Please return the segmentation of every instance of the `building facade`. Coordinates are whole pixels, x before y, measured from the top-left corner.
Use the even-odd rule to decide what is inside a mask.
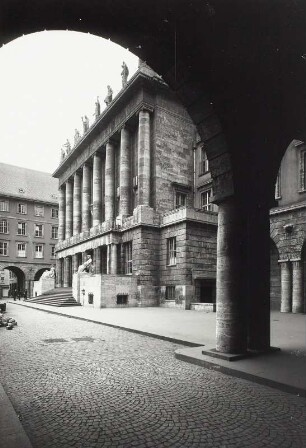
[[[306,249],[305,244],[306,236],[306,146],[302,141],[294,140],[289,146],[282,160],[276,183],[275,197],[278,205],[270,211],[271,259],[271,302],[272,308],[286,312],[299,313],[306,312]]]
[[[99,307],[124,306],[148,306],[157,305],[189,309],[199,307],[212,309],[215,305],[216,251],[217,207],[210,203],[211,191],[211,180],[205,148],[198,139],[191,119],[159,76],[143,63],[137,72],[92,124],[64,157],[53,175],[59,179],[59,241],[57,247],[57,287],[73,287],[75,298],[83,304]],[[93,269],[91,274],[77,274],[79,267],[89,255],[93,258]]]
[[[0,163],[0,272],[4,279],[0,294],[5,297],[15,290],[22,292],[27,291],[28,298],[32,293],[34,280],[38,280],[44,270],[49,269],[55,262],[55,248],[58,238],[58,187],[57,182],[50,174]],[[5,272],[10,270],[10,276]]]

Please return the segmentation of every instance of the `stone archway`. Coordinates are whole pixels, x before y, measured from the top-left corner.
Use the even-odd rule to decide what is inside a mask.
[[[15,290],[17,294],[18,293],[22,293],[26,288],[26,275],[24,271],[20,268],[12,265],[7,265],[9,266],[4,266],[4,270],[8,270],[14,273],[17,279],[17,282],[13,284],[12,285],[9,292],[9,296],[13,297]]]
[[[34,276],[34,281],[38,281],[41,277],[44,272],[49,270],[49,268],[43,268],[38,270],[37,270]]]
[[[304,43],[305,3],[296,1],[293,8],[291,1],[242,3],[238,0],[231,2],[216,0],[212,3],[195,0],[164,0],[160,2],[150,0],[146,1],[146,15],[143,11],[143,1],[123,2],[119,0],[91,1],[89,6],[87,0],[50,0],[47,4],[38,0],[23,2],[15,0],[1,2],[3,43],[21,35],[45,29],[67,29],[92,33],[112,40],[128,48],[151,66],[177,94],[193,120],[205,145],[213,178],[214,200],[219,206],[218,262],[217,271],[217,350],[231,353],[243,352],[248,348],[255,351],[268,350],[270,342],[269,303],[270,282],[269,267],[270,257],[269,212],[274,197],[274,181],[284,151],[293,137],[304,140],[306,99]]]

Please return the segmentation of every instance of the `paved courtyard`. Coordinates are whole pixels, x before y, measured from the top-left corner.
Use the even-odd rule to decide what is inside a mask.
[[[18,326],[11,331],[0,328],[0,379],[32,443],[34,448],[157,447],[306,447],[306,399],[176,360],[173,353],[180,345],[96,324],[42,312],[24,307],[14,307],[7,313],[18,320]]]

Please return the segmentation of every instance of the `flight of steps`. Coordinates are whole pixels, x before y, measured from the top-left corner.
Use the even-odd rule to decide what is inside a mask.
[[[56,288],[49,291],[41,295],[36,297],[30,298],[25,302],[30,303],[35,303],[39,304],[59,307],[76,306],[82,305],[74,299],[72,295],[72,288],[66,287],[64,288]]]

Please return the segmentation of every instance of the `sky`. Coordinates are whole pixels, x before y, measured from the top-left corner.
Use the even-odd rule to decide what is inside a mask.
[[[105,107],[104,99],[107,93],[107,84],[113,88],[113,99],[121,88],[121,65],[124,60],[129,68],[129,80],[138,68],[138,58],[125,49],[105,39],[89,34],[67,31],[44,31],[23,36],[0,48],[0,71],[1,75],[0,94],[0,162],[46,172],[53,173],[59,164],[61,149],[68,138],[73,147],[75,128],[79,130],[82,136],[82,116],[87,115],[91,124],[94,120],[95,103],[98,95],[102,112]]]

